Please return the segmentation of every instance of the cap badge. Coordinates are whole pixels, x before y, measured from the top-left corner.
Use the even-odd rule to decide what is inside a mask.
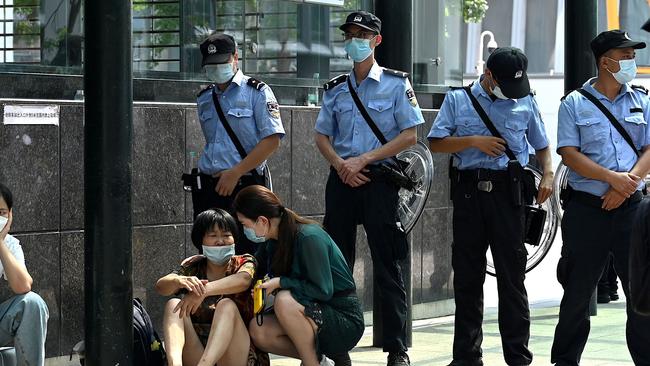
[[[358,16],[355,16],[353,21],[356,22],[361,22],[362,20],[362,16],[360,15],[356,15]]]
[[[215,54],[217,51],[217,49],[215,45],[214,44],[210,44],[207,49],[208,54]]]
[[[631,40],[631,39],[626,31],[624,34],[624,36],[627,40]]]
[[[523,76],[523,72],[524,71],[520,70],[516,72],[514,77],[515,79],[520,78]]]

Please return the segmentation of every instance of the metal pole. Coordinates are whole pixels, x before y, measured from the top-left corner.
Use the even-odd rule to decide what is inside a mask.
[[[565,93],[578,88],[588,79],[597,75],[597,70],[594,57],[590,47],[590,42],[597,34],[597,26],[598,0],[567,0],[565,3],[565,72],[564,79]],[[594,292],[590,302],[590,315],[597,315],[596,296]]]
[[[132,293],[132,240],[131,195],[132,106],[131,1],[93,0],[84,3],[85,54],[84,59],[85,118],[85,191],[85,328],[86,364],[90,366],[107,365],[133,366]]]
[[[375,54],[378,64],[385,67],[399,70],[411,74],[413,70],[412,39],[412,0],[399,1],[389,0],[375,0],[375,14],[382,22],[382,29],[381,33],[383,38],[382,44],[377,47]],[[411,347],[412,341],[412,263],[410,254],[405,260],[400,262],[406,291],[407,309],[406,330],[407,346]],[[373,293],[373,347],[383,347],[383,331],[380,301],[377,288],[380,285],[375,282]],[[412,244],[412,236],[409,234],[409,243]]]

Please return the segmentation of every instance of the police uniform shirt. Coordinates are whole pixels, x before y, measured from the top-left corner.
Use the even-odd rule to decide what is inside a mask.
[[[246,84],[250,78],[238,70],[226,90],[222,91],[215,86],[205,90],[197,97],[197,108],[202,130],[206,140],[204,151],[199,161],[199,168],[202,173],[213,174],[229,169],[238,164],[242,159],[220,120],[213,102],[212,93],[216,93],[220,104],[229,124],[246,152],[250,153],[261,140],[269,136],[277,134],[283,137],[285,133],[280,117],[279,107],[271,88],[265,84],[259,88]],[[257,168],[260,173],[267,162],[264,162]]]
[[[493,100],[480,84],[480,79],[471,85],[471,91],[483,108],[496,128],[502,135],[522,166],[527,165],[529,158],[529,145],[536,150],[541,150],[548,147],[549,143],[536,101],[531,94],[521,99]],[[447,93],[440,110],[428,135],[429,140],[436,138],[472,136],[493,136],[474,108],[469,97],[463,89],[454,89]],[[496,157],[489,156],[476,148],[469,148],[453,154],[455,167],[461,170],[477,169],[506,170],[509,159],[505,153]]]
[[[367,76],[358,87],[353,70],[348,76],[362,103],[373,120],[389,142],[399,135],[401,131],[424,123],[424,119],[406,74],[402,76],[387,71],[374,62]],[[341,158],[345,159],[358,156],[378,148],[382,145],[368,125],[357,108],[349,90],[347,82],[342,82],[324,93],[322,106],[316,122],[315,130],[321,134],[332,137],[332,145],[335,151]]]
[[[620,172],[629,172],[637,161],[637,156],[633,150],[604,114],[590,101],[576,91],[572,91],[561,103],[558,115],[558,148],[570,146],[576,147],[592,161],[609,170]],[[585,83],[582,88],[596,97],[616,118],[631,137],[637,149],[641,150],[650,143],[650,130],[647,123],[650,119],[650,109],[648,96],[642,91],[637,90],[626,84],[622,86],[620,93],[613,102],[592,87],[596,79],[592,78]],[[571,170],[568,176],[568,182],[573,189],[600,196],[608,191],[609,185],[605,182],[583,177]],[[639,184],[639,190],[645,185],[643,181]]]

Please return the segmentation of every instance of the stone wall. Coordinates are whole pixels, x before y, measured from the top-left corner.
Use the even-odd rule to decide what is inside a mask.
[[[58,100],[61,110],[60,126],[0,125],[0,181],[10,186],[15,196],[13,233],[21,240],[29,270],[34,278],[34,288],[46,301],[50,310],[47,345],[47,357],[69,353],[73,345],[83,338],[84,267],[83,154],[83,103]],[[156,294],[153,288],[156,279],[174,269],[184,257],[195,253],[189,237],[192,209],[191,197],[182,190],[180,175],[190,164],[189,151],[201,151],[203,139],[197,119],[195,106],[191,104],[156,104],[136,103],[134,107],[133,152],[133,271],[134,295],[143,299],[156,324],[160,328],[162,307],[166,299]],[[282,117],[287,133],[279,149],[270,161],[276,191],[287,206],[306,216],[321,219],[324,212],[324,191],[328,167],[313,143],[313,126],[318,112],[318,108],[282,107]],[[431,194],[425,211],[412,234],[412,268],[413,304],[422,304],[448,300],[453,297],[451,282],[451,210],[448,198],[447,157],[434,154],[436,171]],[[365,310],[372,310],[372,268],[363,230],[359,230],[359,240],[355,276]],[[424,138],[435,115],[435,111],[425,111],[426,125],[418,130],[419,138]],[[45,102],[3,99],[0,104],[20,104]],[[0,299],[8,298],[12,294],[7,286],[0,286]],[[447,315],[419,310],[415,316]]]

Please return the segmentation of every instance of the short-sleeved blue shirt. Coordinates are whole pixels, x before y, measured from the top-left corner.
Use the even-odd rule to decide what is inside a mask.
[[[362,103],[373,120],[389,142],[393,139],[402,131],[424,123],[424,119],[416,100],[408,78],[397,76],[387,72],[375,62],[369,72],[368,76],[355,89]],[[357,108],[351,95],[347,83],[343,82],[324,93],[322,106],[316,122],[315,130],[319,133],[331,137],[334,150],[341,158],[345,159],[358,156],[381,147],[380,142],[370,128]],[[348,76],[353,86],[357,85],[354,72],[350,72]]]
[[[479,79],[471,87],[471,91],[477,99],[496,128],[502,135],[522,166],[527,165],[529,158],[529,146],[536,150],[546,149],[549,145],[544,125],[536,102],[532,94],[520,99],[493,100],[480,84]],[[463,89],[455,89],[448,92],[428,136],[429,140],[454,136],[460,137],[467,136],[493,136],[474,108],[470,99]],[[506,170],[509,159],[505,153],[496,157],[492,157],[475,148],[470,148],[453,154],[454,166],[461,170],[477,169]]]
[[[558,148],[565,147],[576,147],[585,155],[594,162],[607,169],[618,172],[627,172],[631,170],[637,161],[637,155],[603,113],[596,106],[577,91],[572,91],[561,103],[558,114]],[[583,84],[582,88],[596,97],[614,116],[628,133],[633,141],[637,150],[641,150],[650,143],[650,130],[647,125],[650,120],[650,108],[648,95],[625,84],[613,102],[591,86],[597,80],[593,78]],[[573,189],[600,196],[607,192],[609,185],[605,182],[583,177],[571,169],[568,178],[568,182]],[[644,184],[642,181],[638,189],[642,189]]]
[[[204,151],[199,161],[199,170],[203,173],[211,175],[231,168],[239,163],[242,159],[219,118],[213,100],[213,92],[216,94],[229,124],[240,141],[246,153],[250,153],[261,140],[269,136],[277,134],[283,137],[285,133],[280,117],[279,107],[271,88],[265,85],[260,90],[247,84],[250,78],[238,70],[229,86],[223,91],[219,90],[216,86],[202,92],[197,99],[197,111],[202,130],[206,140]],[[261,173],[266,161],[256,168]]]

